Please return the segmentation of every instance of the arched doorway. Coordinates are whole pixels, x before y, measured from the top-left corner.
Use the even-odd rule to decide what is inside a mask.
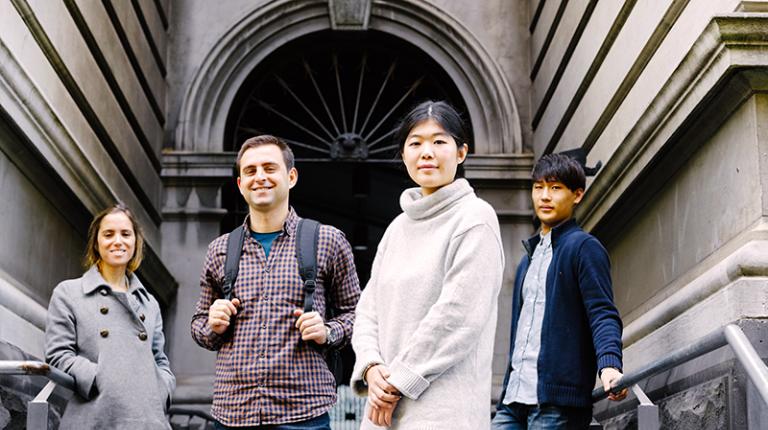
[[[473,125],[473,136],[476,143],[475,153],[482,155],[519,154],[524,152],[521,134],[520,118],[512,91],[506,77],[492,56],[462,23],[436,6],[424,0],[393,0],[371,3],[368,31],[349,32],[352,38],[363,37],[372,32],[380,32],[405,40],[424,51],[432,60],[438,62],[462,96]],[[259,5],[245,15],[217,41],[195,73],[183,97],[174,138],[174,150],[209,152],[221,151],[230,109],[239,90],[249,75],[273,53],[299,38],[331,29],[327,2],[315,0],[280,0]]]
[[[428,99],[448,101],[467,117],[465,104],[457,88],[442,68],[420,49],[396,37],[377,31],[358,33],[321,31],[297,39],[276,50],[255,68],[238,91],[228,116],[223,150],[236,151],[244,140],[257,134],[272,134],[285,139],[294,151],[300,176],[298,184],[291,194],[291,203],[302,216],[311,217],[340,228],[353,246],[361,282],[367,281],[376,246],[389,222],[400,212],[398,197],[403,189],[413,185],[405,174],[398,157],[397,143],[392,138],[398,119],[414,105]],[[233,186],[223,191],[223,204],[228,213],[222,221],[222,232],[228,231],[241,222],[247,211],[247,206]]]

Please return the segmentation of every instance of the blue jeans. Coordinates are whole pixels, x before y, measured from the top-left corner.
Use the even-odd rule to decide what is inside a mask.
[[[525,405],[517,403],[513,403],[499,408],[492,422],[492,430],[579,430],[588,429],[592,419],[592,411],[591,407],[580,408],[576,407],[562,407],[551,405]]]
[[[213,423],[216,430],[331,430],[330,423],[330,418],[328,413],[324,413],[323,415],[304,421],[292,423],[273,425],[254,426],[244,427],[229,427],[217,422]]]

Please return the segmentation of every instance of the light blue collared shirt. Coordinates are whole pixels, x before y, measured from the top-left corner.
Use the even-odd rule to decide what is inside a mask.
[[[545,235],[541,235],[541,239],[535,249],[522,288],[522,307],[517,327],[514,348],[511,363],[511,372],[503,403],[510,404],[514,402],[531,405],[538,405],[537,390],[538,377],[537,365],[541,344],[541,335],[546,299],[546,284],[547,274],[552,258],[551,232]]]

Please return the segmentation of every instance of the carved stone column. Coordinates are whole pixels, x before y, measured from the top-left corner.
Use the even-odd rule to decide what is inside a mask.
[[[199,280],[208,244],[220,234],[220,221],[227,211],[221,208],[221,186],[231,180],[235,155],[231,153],[171,153],[164,154],[162,176],[164,184],[163,222],[162,226],[163,244],[163,260],[179,283],[178,293],[168,313],[166,320],[167,341],[172,365],[178,379],[178,387],[174,397],[174,402],[195,403],[191,397],[212,396],[212,383],[215,354],[202,350],[189,336],[189,326],[195,304],[199,295]]]

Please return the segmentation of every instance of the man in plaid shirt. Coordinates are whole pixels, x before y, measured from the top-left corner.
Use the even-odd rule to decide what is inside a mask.
[[[288,202],[289,190],[296,184],[298,176],[292,151],[283,141],[272,136],[263,135],[246,140],[239,152],[236,166],[239,173],[237,184],[250,210],[244,223],[251,233],[245,236],[238,276],[234,285],[232,301],[221,299],[228,234],[220,236],[209,245],[201,281],[201,293],[191,324],[192,336],[199,345],[217,353],[212,414],[217,419],[216,429],[330,429],[328,411],[336,401],[335,383],[322,355],[325,348],[338,348],[349,342],[354,322],[354,309],[361,294],[350,245],[339,230],[323,224],[320,228],[317,250],[318,275],[313,312],[302,313],[304,294],[296,257],[296,228],[299,218]],[[338,313],[336,317],[324,322],[327,296]]]

